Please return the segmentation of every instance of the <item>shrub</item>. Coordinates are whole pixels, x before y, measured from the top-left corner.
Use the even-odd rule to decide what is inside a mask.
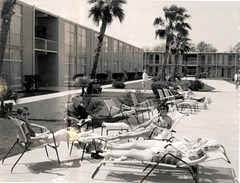
[[[92,93],[97,94],[101,93],[102,91],[101,85],[99,84],[92,84]]]
[[[113,80],[112,82],[112,86],[115,88],[125,88],[125,86],[124,81]]]
[[[128,80],[134,80],[136,75],[136,73],[134,72],[128,72],[127,74]]]
[[[139,79],[143,78],[142,77],[143,72],[137,72],[137,78]]]
[[[97,72],[96,77],[98,83],[102,83],[106,81],[108,76],[108,74],[106,73],[98,73]]]
[[[112,73],[112,77],[113,79],[118,81],[122,81],[124,76],[124,73]]]
[[[190,84],[189,88],[193,91],[198,91],[199,89],[203,89],[204,85],[205,84],[201,81],[197,79],[193,80],[190,80]]]
[[[83,77],[85,75],[83,74],[76,74],[71,78],[74,80],[79,77]]]
[[[153,82],[157,82],[161,80],[160,79],[159,76],[153,76],[152,79]]]
[[[93,99],[92,97],[84,97],[83,100],[83,102],[87,112],[92,116],[94,116],[101,110],[104,105],[103,102],[97,99]]]

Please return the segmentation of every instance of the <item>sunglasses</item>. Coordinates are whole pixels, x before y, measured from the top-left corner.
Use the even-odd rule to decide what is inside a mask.
[[[167,108],[161,108],[158,110],[167,110]]]
[[[31,114],[29,113],[22,113],[23,116],[29,116]]]

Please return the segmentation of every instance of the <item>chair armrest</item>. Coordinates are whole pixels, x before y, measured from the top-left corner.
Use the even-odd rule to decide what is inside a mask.
[[[124,108],[128,110],[131,110],[132,108],[124,104],[121,104],[120,106],[120,110],[123,111],[124,111]]]
[[[111,106],[110,108],[110,112],[109,110],[110,114],[114,113],[118,113],[122,111],[118,108],[114,106]]]
[[[30,126],[33,127],[39,128],[44,130],[45,132],[48,131],[50,131],[44,126],[43,126],[33,123],[31,123]]]

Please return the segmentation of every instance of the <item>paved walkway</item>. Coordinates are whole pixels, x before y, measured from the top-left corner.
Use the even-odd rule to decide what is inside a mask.
[[[213,103],[209,105],[209,110],[202,110],[196,114],[191,114],[180,121],[176,128],[176,138],[186,137],[192,139],[199,137],[207,137],[218,140],[221,144],[225,146],[228,155],[232,163],[228,164],[222,160],[218,160],[206,163],[200,166],[199,178],[199,182],[237,182],[234,176],[239,177],[239,93],[235,90],[234,85],[222,80],[212,80],[208,79],[202,81],[216,89],[212,92],[200,93],[198,94],[213,98]],[[10,172],[11,167],[18,157],[16,156],[6,159],[4,164],[0,166],[0,182],[51,182],[52,180],[59,179],[59,181],[80,182],[88,183],[91,182],[139,182],[146,173],[142,172],[142,169],[136,168],[127,168],[121,167],[116,169],[113,167],[104,167],[92,181],[91,176],[101,160],[92,159],[87,153],[82,163],[80,162],[81,154],[81,150],[75,149],[70,157],[66,143],[61,143],[59,151],[60,153],[61,164],[60,166],[54,161],[47,159],[43,148],[34,150],[26,153],[15,168],[12,174]],[[171,182],[179,183],[184,182],[194,182],[189,174],[176,174],[172,175],[168,172],[155,172],[155,176],[151,175],[146,182],[162,182],[166,183]],[[74,90],[60,93],[22,99],[20,103],[24,103],[42,100],[52,97],[60,97],[81,91],[79,90]],[[103,92],[112,92],[114,91],[121,92],[126,90],[107,89],[108,86],[103,86]],[[50,151],[50,157],[55,160],[54,152]],[[96,129],[96,133],[100,132]]]

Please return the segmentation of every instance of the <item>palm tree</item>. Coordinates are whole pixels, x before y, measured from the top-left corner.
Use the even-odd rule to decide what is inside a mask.
[[[166,7],[163,8],[165,19],[163,19],[160,17],[155,18],[153,25],[158,26],[156,27],[160,26],[160,28],[155,31],[155,38],[159,37],[161,39],[166,39],[166,43],[164,57],[164,61],[162,67],[162,71],[161,75],[160,80],[164,81],[165,80],[165,76],[166,64],[169,56],[169,52],[171,48],[171,44],[175,41],[176,35],[178,34],[182,36],[188,36],[188,29],[192,29],[191,28],[189,24],[184,22],[185,20],[186,19],[190,17],[190,15],[184,13],[186,12],[185,8],[181,7],[177,7],[176,5],[172,5],[169,7],[170,8]]]
[[[190,50],[190,42],[189,44],[190,39],[186,37],[183,37],[179,34],[177,35],[175,40],[171,46],[171,53],[174,54],[175,58],[175,60],[173,76],[174,82],[177,75],[177,70],[178,56],[179,54],[183,55],[181,54],[186,53]]]
[[[6,0],[3,2],[1,16],[2,22],[1,26],[0,39],[0,76],[2,73],[2,69],[4,56],[5,50],[7,39],[8,34],[10,26],[10,24],[12,16],[14,13],[13,9],[16,2],[16,0]]]
[[[126,4],[126,0],[89,0],[88,2],[93,5],[89,12],[89,19],[92,15],[93,17],[93,21],[98,27],[100,22],[101,22],[100,32],[98,38],[98,42],[97,47],[95,50],[94,60],[93,65],[90,76],[92,79],[95,78],[97,67],[98,61],[99,59],[102,46],[103,40],[107,26],[111,24],[113,20],[113,18],[118,18],[120,22],[121,23],[124,19],[125,15],[123,10],[121,7],[122,4]]]

